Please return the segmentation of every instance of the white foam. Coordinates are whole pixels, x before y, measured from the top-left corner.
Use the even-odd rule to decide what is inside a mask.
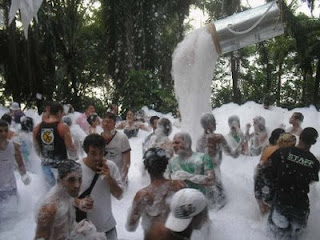
[[[225,187],[228,201],[225,207],[218,211],[210,210],[210,217],[212,221],[214,240],[265,240],[270,239],[267,233],[266,227],[267,217],[261,217],[259,213],[259,209],[254,197],[253,178],[254,169],[258,162],[259,157],[242,156],[236,159],[224,155],[221,167],[222,181]],[[252,122],[253,117],[257,115],[263,116],[266,120],[267,127],[272,130],[282,124],[289,126],[288,122],[291,114],[295,111],[301,111],[305,117],[302,127],[314,126],[320,133],[320,113],[313,107],[289,110],[271,106],[271,110],[265,110],[262,105],[257,104],[253,102],[249,102],[241,106],[234,104],[228,104],[214,110],[213,113],[216,117],[217,123],[217,133],[227,134],[229,130],[228,123],[229,116],[236,114],[240,117],[242,130],[244,130],[246,122]],[[131,156],[132,162],[129,173],[129,186],[124,198],[119,201],[113,198],[113,212],[117,222],[117,230],[120,239],[138,240],[143,239],[143,232],[141,226],[133,233],[126,231],[125,226],[128,210],[131,205],[134,196],[137,191],[149,184],[149,180],[148,176],[141,173],[142,160],[142,143],[148,134],[143,131],[139,131],[137,138],[130,138],[130,142],[132,150]],[[20,199],[18,209],[18,215],[5,226],[5,230],[0,233],[0,239],[20,240],[23,239],[33,239],[35,231],[35,227],[34,210],[45,189],[43,178],[36,174],[31,174],[32,181],[30,185],[24,186],[20,179],[19,173],[17,176],[18,190],[20,194]],[[318,225],[320,221],[320,192],[319,183],[314,183],[310,189],[310,203],[311,211],[309,219],[307,233],[304,239],[313,240],[318,240],[320,233]],[[320,156],[320,138],[318,143],[310,149],[316,156]],[[162,114],[146,110],[146,116],[155,115],[166,116]],[[171,139],[179,129],[173,126],[173,132],[170,136]]]
[[[218,56],[210,34],[205,27],[194,31],[187,35],[181,43],[179,43],[173,54],[172,71],[172,76],[174,80],[175,91],[177,100],[178,100],[180,113],[182,118],[181,128],[190,133],[192,138],[196,139],[200,136],[201,128],[200,124],[198,120],[202,113],[211,112],[210,95],[211,97],[211,84],[213,77],[213,70]]]

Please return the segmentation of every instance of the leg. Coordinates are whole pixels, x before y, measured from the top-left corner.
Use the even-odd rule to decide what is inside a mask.
[[[56,182],[55,177],[50,166],[42,164],[41,163],[41,167],[47,184],[49,189],[54,186]]]

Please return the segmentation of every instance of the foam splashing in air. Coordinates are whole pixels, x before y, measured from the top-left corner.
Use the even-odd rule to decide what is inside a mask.
[[[210,102],[211,90],[211,83],[213,78],[214,68],[218,55],[215,47],[213,43],[211,34],[207,30],[206,28],[201,28],[192,32],[185,37],[183,41],[179,43],[173,54],[172,73],[171,71],[174,81],[175,91],[179,106],[179,110],[182,117],[181,128],[189,133],[195,143],[202,131],[200,124],[200,117],[202,113],[208,112],[212,111]]]

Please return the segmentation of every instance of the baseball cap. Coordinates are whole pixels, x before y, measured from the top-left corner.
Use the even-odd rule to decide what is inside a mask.
[[[201,212],[207,207],[207,200],[203,193],[195,189],[186,188],[181,190],[180,190],[173,195],[170,205],[170,213],[165,223],[165,227],[175,232],[181,232],[185,230],[189,225],[193,218]]]
[[[20,107],[18,103],[16,102],[12,102],[11,106],[10,107],[11,110],[20,110]]]

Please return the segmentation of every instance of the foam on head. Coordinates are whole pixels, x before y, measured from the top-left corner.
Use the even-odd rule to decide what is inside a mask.
[[[81,165],[73,160],[68,159],[61,161],[58,165],[58,177],[59,179],[63,179],[65,177],[69,174],[73,172],[79,172],[77,173],[82,174],[82,172]]]

